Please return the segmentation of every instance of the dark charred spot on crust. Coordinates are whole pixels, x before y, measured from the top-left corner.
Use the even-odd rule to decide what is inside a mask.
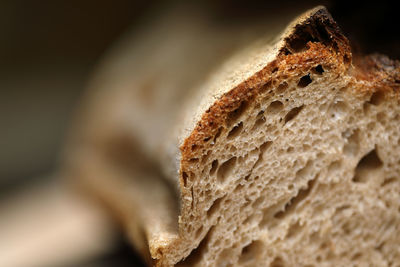
[[[293,33],[288,36],[285,40],[286,44],[280,51],[281,54],[287,55],[299,53],[309,49],[310,43],[321,43],[328,47],[332,47],[337,52],[343,53],[343,61],[348,65],[351,61],[351,55],[348,40],[341,31],[336,22],[332,18],[326,9],[322,8],[316,12],[303,22],[295,26]]]

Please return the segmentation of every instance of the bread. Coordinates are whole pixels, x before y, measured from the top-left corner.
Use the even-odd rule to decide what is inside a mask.
[[[207,78],[208,74],[221,59],[219,49],[239,38],[231,32],[219,29],[219,40],[215,40],[216,33],[204,33],[198,25],[195,31],[184,27],[174,33],[188,39],[170,38],[161,45],[156,40],[166,35],[154,33],[134,48],[119,48],[120,53],[105,62],[92,84],[95,93],[89,94],[86,112],[82,113],[78,132],[72,139],[67,155],[67,171],[104,201],[123,223],[134,244],[146,254],[149,250],[148,262],[161,266],[348,266],[400,266],[400,96],[400,64],[382,55],[353,56],[348,41],[324,7],[317,7],[296,18],[276,39],[269,36],[246,49],[237,44],[239,52],[228,60]],[[197,53],[189,47],[199,47],[209,40],[211,47],[202,47],[196,56],[198,65],[187,59]],[[255,28],[245,41],[252,40],[259,35],[259,28]],[[263,31],[277,32],[278,26]],[[156,45],[164,47],[153,50]]]

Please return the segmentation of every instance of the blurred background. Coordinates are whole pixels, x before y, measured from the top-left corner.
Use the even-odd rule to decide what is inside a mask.
[[[82,213],[83,221],[77,221],[64,227],[78,235],[85,229],[88,236],[96,231],[86,223],[101,218],[104,229],[115,227],[100,210],[93,212],[96,208],[62,200],[56,185],[62,178],[56,174],[64,141],[76,108],[94,69],[103,55],[125,31],[139,29],[143,20],[155,18],[171,6],[184,5],[184,1],[97,0],[75,1],[60,0],[54,1],[0,0],[0,191],[0,260],[3,247],[14,249],[7,255],[21,256],[23,250],[31,251],[40,241],[29,244],[29,226],[45,231],[53,226],[50,221],[66,217],[66,223],[71,217],[68,212],[76,208]],[[225,21],[237,19],[251,19],[296,9],[301,11],[319,4],[326,5],[333,16],[353,43],[356,50],[365,53],[379,52],[400,60],[400,29],[395,8],[387,1],[360,2],[338,1],[248,1],[208,0],[191,3],[196,6]],[[74,252],[72,248],[78,245],[72,242],[64,254],[60,243],[67,244],[64,238],[71,239],[73,235],[52,235],[51,239],[58,254],[51,251],[41,257],[54,256],[53,266],[143,266],[141,262],[120,234],[110,231],[97,239],[89,237],[87,242]],[[40,211],[44,219],[36,226],[28,220]],[[41,210],[33,203],[52,203],[52,209]],[[50,191],[54,194],[42,199],[44,192]],[[2,238],[1,233],[8,233],[8,239]],[[28,236],[23,236],[20,229],[24,229]],[[89,209],[91,214],[85,215]]]

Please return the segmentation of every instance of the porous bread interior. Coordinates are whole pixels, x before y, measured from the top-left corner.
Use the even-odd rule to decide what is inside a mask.
[[[208,140],[208,148],[201,157],[192,159],[192,178],[186,186],[192,188],[194,212],[189,217],[201,219],[186,221],[187,231],[194,236],[192,242],[200,245],[180,264],[194,266],[318,266],[325,264],[332,266],[349,266],[356,265],[391,266],[400,262],[399,240],[400,236],[400,111],[399,98],[391,92],[384,93],[376,90],[365,90],[364,85],[349,76],[337,78],[337,74],[320,65],[315,65],[312,69],[301,72],[296,76],[287,78],[276,85],[267,84],[261,94],[246,102],[231,114],[216,136]]]

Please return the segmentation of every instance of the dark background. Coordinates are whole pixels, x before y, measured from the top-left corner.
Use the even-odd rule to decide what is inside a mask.
[[[147,18],[159,14],[172,5],[183,4],[179,1],[135,1],[121,0],[107,1],[103,0],[71,1],[64,0],[56,1],[0,0],[0,158],[0,200],[31,184],[45,183],[49,176],[57,167],[59,155],[72,115],[92,71],[107,48],[127,29],[140,27],[142,21]],[[326,5],[333,16],[358,50],[364,53],[380,52],[394,59],[400,59],[400,29],[396,9],[387,1],[360,2],[340,1],[214,1],[208,0],[194,4],[227,21],[234,19],[250,19],[295,8],[305,9],[320,4]],[[141,265],[137,258],[126,243],[122,241],[120,247],[109,254],[90,263],[82,263],[82,266],[110,266],[124,266]]]

